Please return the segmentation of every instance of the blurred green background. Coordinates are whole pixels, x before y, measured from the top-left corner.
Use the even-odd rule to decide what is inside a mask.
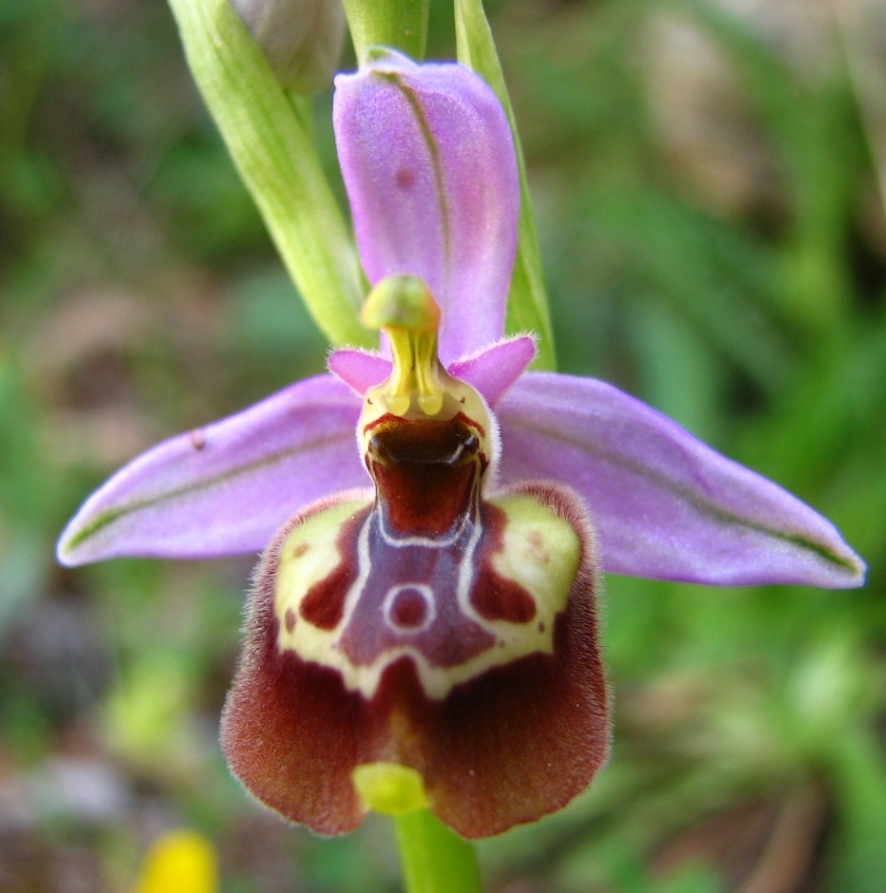
[[[785,588],[720,590],[615,577],[607,579],[605,643],[615,706],[614,755],[592,790],[559,815],[480,845],[488,889],[508,893],[871,893],[886,890],[886,228],[886,4],[881,0],[500,0],[489,9],[527,152],[563,371],[603,377],[660,408],[726,454],[777,480],[832,519],[871,566],[868,587],[851,593]],[[146,844],[165,829],[186,824],[210,836],[220,854],[224,893],[374,893],[398,890],[396,857],[387,823],[372,818],[352,837],[329,842],[288,827],[254,805],[227,775],[216,741],[218,715],[235,661],[250,560],[208,563],[117,561],[71,571],[54,565],[53,541],[80,501],[114,469],[156,440],[221,416],[323,366],[326,346],[300,304],[191,84],[168,10],[160,0],[4,0],[0,5],[0,888],[6,893],[122,893],[132,888]],[[430,56],[453,54],[449,3],[433,0]],[[326,95],[317,99],[317,128],[330,172],[335,164]]]

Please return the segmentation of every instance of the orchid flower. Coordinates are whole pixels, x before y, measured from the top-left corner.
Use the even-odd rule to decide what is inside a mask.
[[[511,132],[495,94],[477,77],[458,64],[417,64],[391,51],[374,51],[357,73],[337,76],[333,122],[361,260],[372,290],[362,312],[365,324],[384,333],[378,353],[343,348],[330,354],[329,373],[302,381],[232,417],[160,444],[120,471],[86,502],[61,537],[59,559],[70,565],[118,556],[209,558],[264,550],[250,598],[246,647],[223,715],[222,744],[232,770],[257,798],[290,819],[327,834],[351,831],[367,811],[361,793],[374,771],[393,765],[414,772],[420,795],[442,820],[468,838],[490,835],[559,809],[587,786],[608,755],[607,690],[595,630],[600,571],[730,586],[778,583],[847,588],[861,584],[865,567],[828,521],[773,483],[716,453],[660,413],[602,381],[527,370],[536,350],[531,335],[504,338],[504,318],[517,237],[519,185]]]

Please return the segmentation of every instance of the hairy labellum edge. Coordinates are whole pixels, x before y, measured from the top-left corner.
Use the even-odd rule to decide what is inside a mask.
[[[278,649],[279,622],[274,611],[273,579],[263,572],[290,531],[310,514],[357,494],[352,492],[309,506],[282,529],[263,557],[251,596],[246,645],[222,718],[222,746],[233,773],[256,798],[285,817],[322,834],[343,834],[359,826],[365,811],[350,777],[354,767],[383,760],[411,767],[422,775],[431,808],[442,820],[468,839],[493,835],[559,809],[586,788],[608,755],[609,743],[605,679],[597,641],[595,582],[598,578],[591,529],[579,499],[567,489],[543,483],[524,485],[508,493],[531,495],[569,521],[581,539],[581,558],[565,610],[556,617],[553,654],[531,654],[458,684],[441,701],[428,698],[421,688],[413,661],[407,656],[388,666],[372,699],[346,689],[339,673]]]

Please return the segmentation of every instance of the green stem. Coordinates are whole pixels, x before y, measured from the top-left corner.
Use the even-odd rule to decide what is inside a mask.
[[[396,834],[407,893],[482,893],[481,877],[474,847],[437,819],[432,813],[425,809],[417,809],[395,816]]]
[[[182,38],[188,65],[238,170],[258,206],[273,241],[316,323],[333,344],[371,345],[371,337],[358,320],[358,310],[364,293],[351,236],[324,174],[311,139],[265,59],[228,0],[168,0]]]
[[[518,236],[518,249],[508,303],[507,328],[510,333],[534,332],[537,337],[538,354],[534,366],[538,369],[556,369],[553,336],[536,229],[522,148],[511,103],[491,31],[483,7],[482,0],[455,0],[455,19],[458,61],[481,76],[495,92],[507,115],[513,136],[517,158],[520,181],[521,201]]]
[[[380,45],[398,50],[417,60],[421,60],[424,56],[428,25],[429,0],[344,0],[344,5],[358,60],[362,62],[369,47]]]

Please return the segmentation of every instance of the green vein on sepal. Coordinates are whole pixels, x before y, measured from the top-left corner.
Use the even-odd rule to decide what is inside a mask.
[[[518,234],[518,249],[508,300],[507,329],[510,334],[533,332],[537,337],[538,352],[533,366],[537,369],[554,370],[556,366],[554,343],[537,235],[528,184],[524,157],[512,107],[491,31],[483,9],[482,0],[455,0],[455,20],[458,60],[483,78],[495,92],[505,111],[512,131],[518,163],[521,197]]]
[[[316,323],[333,344],[371,344],[371,335],[359,324],[358,311],[363,295],[355,250],[341,213],[326,180],[310,138],[262,54],[228,0],[168,0],[179,28],[190,70],[219,129],[238,170],[253,197],[286,266]]]
[[[100,512],[62,544],[60,554],[71,558],[72,553],[98,533],[122,518],[176,499],[181,499],[204,490],[223,485],[238,477],[286,460],[299,453],[320,448],[327,444],[331,445],[352,439],[352,434],[323,437],[267,456],[252,462],[237,466],[225,472],[132,501],[123,501]]]
[[[702,500],[696,491],[687,486],[679,484],[645,464],[626,457],[621,453],[590,446],[584,441],[567,437],[560,433],[557,437],[593,457],[593,465],[604,462],[621,467],[676,495],[687,504],[691,504],[697,511],[725,524],[761,533],[819,556],[835,567],[847,571],[854,580],[861,580],[865,568],[860,562],[837,554],[821,543],[799,534],[792,534],[752,521],[726,509],[713,500]],[[509,424],[531,432],[536,435],[549,436],[551,430],[522,418],[509,420]]]

